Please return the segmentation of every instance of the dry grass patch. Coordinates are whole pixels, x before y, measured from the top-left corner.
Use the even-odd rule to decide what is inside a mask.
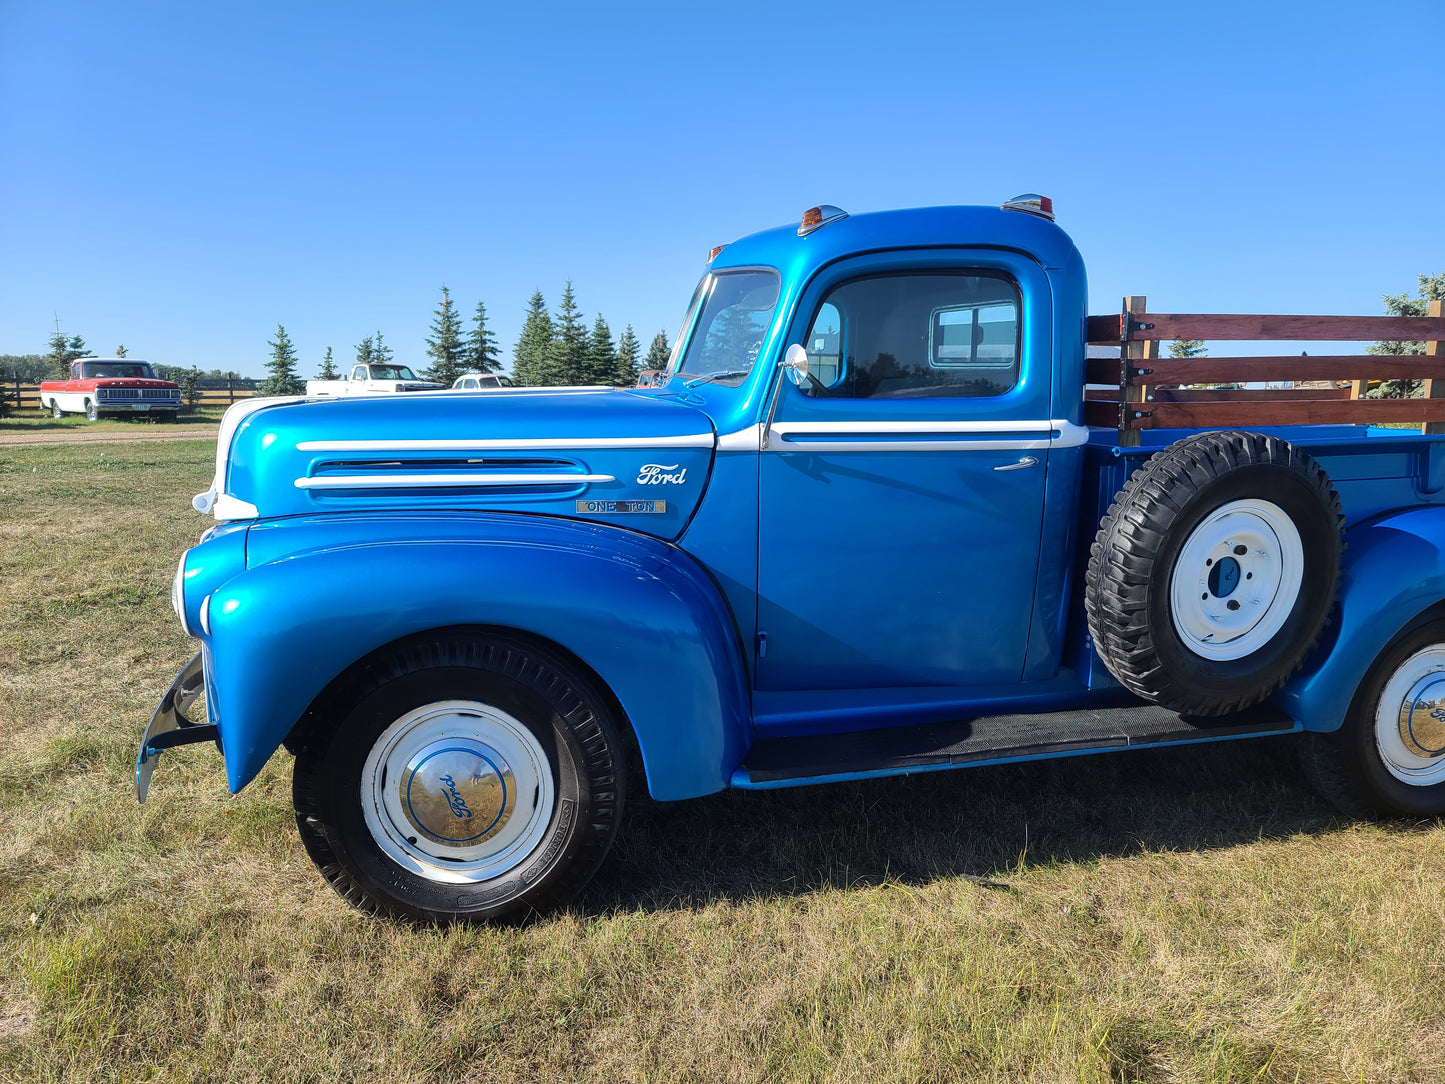
[[[0,1079],[59,1081],[1185,1081],[1430,1082],[1445,1076],[1445,825],[1359,825],[1338,821],[1298,782],[1287,738],[1051,762],[787,792],[731,793],[680,805],[634,804],[611,862],[575,907],[525,927],[433,929],[383,924],[349,912],[313,872],[297,841],[289,806],[290,760],[281,754],[240,797],[226,795],[218,755],[205,746],[168,753],[144,808],[130,794],[134,744],[154,703],[191,651],[168,608],[174,561],[204,525],[186,502],[209,481],[211,446],[194,443],[0,450]]]

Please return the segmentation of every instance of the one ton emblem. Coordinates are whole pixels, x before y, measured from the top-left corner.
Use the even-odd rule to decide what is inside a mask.
[[[639,485],[681,484],[685,483],[686,468],[679,470],[679,465],[646,464],[641,467],[637,480]]]

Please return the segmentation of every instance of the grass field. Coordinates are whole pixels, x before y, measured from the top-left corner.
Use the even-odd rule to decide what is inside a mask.
[[[144,808],[131,795],[134,746],[154,703],[192,651],[168,608],[175,559],[205,525],[187,501],[209,483],[212,446],[196,442],[0,449],[0,1079],[31,1081],[1411,1081],[1445,1081],[1445,826],[1438,822],[1388,825],[1341,822],[1299,782],[1288,738],[1058,761],[787,792],[727,794],[686,804],[633,806],[611,862],[574,908],[523,928],[418,929],[366,919],[345,908],[308,865],[289,813],[290,760],[283,752],[240,797],[227,796],[216,750],[201,746],[165,756]]]
[[[12,409],[0,422],[0,435],[82,431],[135,433],[155,427],[163,433],[190,426],[204,426],[210,431],[217,427],[227,405],[223,403],[218,405],[201,405],[191,409],[182,409],[175,421],[162,421],[143,412],[127,416],[105,414],[97,422],[90,422],[81,414],[66,414],[60,419],[55,419],[49,412],[37,410],[31,404],[20,410]]]

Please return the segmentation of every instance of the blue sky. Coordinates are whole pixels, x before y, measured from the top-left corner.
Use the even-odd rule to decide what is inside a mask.
[[[631,321],[644,345],[660,327],[673,332],[708,249],[828,202],[856,211],[949,203],[996,203],[1023,190],[1047,193],[1088,262],[1093,311],[1116,311],[1122,293],[1147,293],[1151,310],[1378,313],[1380,293],[1414,290],[1416,273],[1445,271],[1445,138],[1438,110],[1445,2],[1112,3],[666,4],[299,3],[175,4],[0,0],[0,353],[42,352],[55,317],[99,351],[123,341],[137,358],[260,374],[276,324],[285,323],[311,376],[327,344],[346,360],[361,337],[381,329],[402,361],[423,362],[424,339],[443,281],[466,311],[483,299],[508,358],[530,293],[540,286],[552,306],[569,277],[589,320],[600,309],[616,332]]]

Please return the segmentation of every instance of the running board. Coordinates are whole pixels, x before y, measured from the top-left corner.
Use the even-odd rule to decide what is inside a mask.
[[[1277,708],[1266,705],[1218,718],[1185,717],[1155,705],[1142,704],[1120,708],[996,716],[968,720],[883,728],[846,733],[762,739],[754,743],[742,765],[732,774],[731,785],[741,788],[769,788],[854,778],[910,773],[981,764],[1286,733],[1301,727]]]

